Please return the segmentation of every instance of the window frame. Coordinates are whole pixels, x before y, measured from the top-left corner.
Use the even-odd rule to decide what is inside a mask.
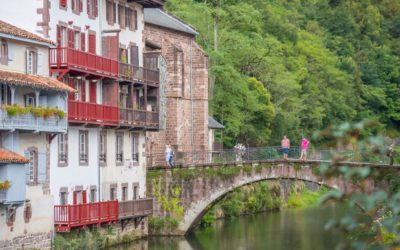
[[[35,147],[31,147],[26,150],[29,152],[29,163],[27,163],[29,166],[29,177],[28,184],[33,185],[39,184],[38,183],[38,149]]]
[[[107,132],[105,131],[100,131],[99,138],[99,162],[100,166],[106,166],[107,162]],[[103,155],[103,160],[102,158]],[[103,147],[102,145],[103,143]],[[102,140],[103,139],[105,140]]]
[[[88,130],[79,130],[78,136],[78,144],[79,142],[78,150],[79,162],[79,166],[88,166],[89,162],[89,154],[88,135]],[[83,148],[80,147],[82,147],[82,140],[81,142],[82,137],[80,136],[84,136],[83,144]],[[82,149],[84,150],[82,152],[81,148]],[[83,154],[80,153],[83,152]]]
[[[140,138],[140,134],[138,133],[133,132],[132,134],[131,132],[131,157],[132,157],[131,161],[132,161],[134,165],[139,165],[140,163],[140,159],[139,155],[140,151],[139,152],[140,144],[139,145]]]
[[[38,53],[37,49],[32,47],[28,47],[26,50],[26,74],[37,75],[38,57]],[[29,66],[29,62],[31,62],[31,67]]]
[[[124,133],[122,132],[116,132],[115,137],[115,146],[116,144],[115,159],[116,165],[119,166],[123,165],[124,159]],[[120,140],[120,142],[118,138],[122,138]]]
[[[64,134],[59,134],[58,137],[58,166],[60,167],[64,167],[68,165],[68,134],[66,133]],[[63,145],[63,151],[65,152],[61,152],[60,147],[61,149],[60,145]]]

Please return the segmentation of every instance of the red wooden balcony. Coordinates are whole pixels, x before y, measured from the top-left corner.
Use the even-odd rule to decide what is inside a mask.
[[[132,65],[133,64],[121,63],[119,65],[119,74],[120,78],[131,81],[138,82],[145,82],[151,84],[158,85],[159,81],[159,71],[156,69],[150,69]]]
[[[49,55],[49,65],[51,69],[73,69],[75,70],[102,76],[109,77],[114,79],[118,79],[118,61],[87,52],[78,50],[71,48],[61,47],[56,48],[50,48]]]
[[[116,201],[112,201],[89,203],[85,204],[65,205],[58,205],[54,206],[54,221],[55,227],[57,232],[69,232],[71,228],[78,227],[84,227],[90,225],[97,224],[114,222],[118,220],[119,208],[118,201],[114,200]]]
[[[119,108],[120,122],[120,124],[122,124],[141,127],[158,127],[159,123],[159,114],[158,112],[154,112],[141,110],[137,110],[126,108]]]
[[[147,198],[145,199],[140,199],[136,200],[124,201],[119,202],[119,217],[120,219],[131,218],[147,216],[153,213],[153,199],[151,198]]]
[[[98,104],[94,103],[77,101],[73,100],[68,100],[68,121],[70,122],[83,123],[87,123],[103,125],[111,125],[111,126],[119,124],[119,111],[118,107]]]

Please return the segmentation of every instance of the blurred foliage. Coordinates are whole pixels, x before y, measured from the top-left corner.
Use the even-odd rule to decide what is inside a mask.
[[[310,136],[313,131],[346,121],[358,121],[367,118],[377,120],[388,136],[399,136],[400,116],[400,26],[400,2],[396,0],[319,0],[185,0],[167,0],[166,9],[194,26],[199,33],[196,40],[208,54],[210,58],[210,77],[215,84],[211,103],[212,115],[225,125],[224,138],[225,145],[231,147],[238,141],[254,146],[279,143],[281,137],[285,134],[294,141],[299,141],[302,135]]]
[[[334,201],[345,204],[348,207],[346,215],[338,220],[332,220],[326,226],[327,229],[334,227],[338,228],[344,231],[351,240],[346,243],[341,243],[337,249],[393,249],[400,246],[399,236],[400,230],[399,224],[400,214],[400,173],[398,169],[375,165],[359,167],[353,166],[348,166],[342,162],[346,160],[346,157],[342,155],[334,155],[332,163],[321,165],[318,172],[326,178],[342,178],[346,183],[347,190],[331,190],[322,198],[322,202]],[[347,123],[337,126],[330,127],[314,135],[314,140],[322,140],[331,146],[335,145],[339,148],[344,148],[362,149],[365,154],[371,157],[382,154],[387,148],[383,137],[378,133],[379,129],[379,124],[367,121],[354,124]]]

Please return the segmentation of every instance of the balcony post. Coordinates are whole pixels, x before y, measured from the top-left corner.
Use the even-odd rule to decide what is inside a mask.
[[[11,94],[11,104],[12,106],[15,102],[15,93],[16,87],[14,86],[10,86]]]

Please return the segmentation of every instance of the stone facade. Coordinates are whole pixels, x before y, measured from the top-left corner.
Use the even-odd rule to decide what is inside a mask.
[[[165,164],[164,150],[166,144],[170,144],[175,152],[175,159],[178,164],[183,164],[192,157],[192,151],[197,152],[208,151],[208,71],[207,67],[208,61],[207,57],[200,47],[196,44],[194,35],[146,23],[145,22],[144,38],[148,41],[161,47],[160,51],[167,64],[167,78],[165,90],[166,102],[166,129],[158,132],[147,132],[148,166],[161,165]],[[145,51],[154,51],[148,45]],[[194,161],[202,161],[199,158]]]
[[[52,232],[48,232],[50,233],[44,233],[28,234],[16,237],[11,240],[8,240],[0,241],[0,249],[6,250],[23,249],[40,249],[42,250],[51,249],[52,237]]]

